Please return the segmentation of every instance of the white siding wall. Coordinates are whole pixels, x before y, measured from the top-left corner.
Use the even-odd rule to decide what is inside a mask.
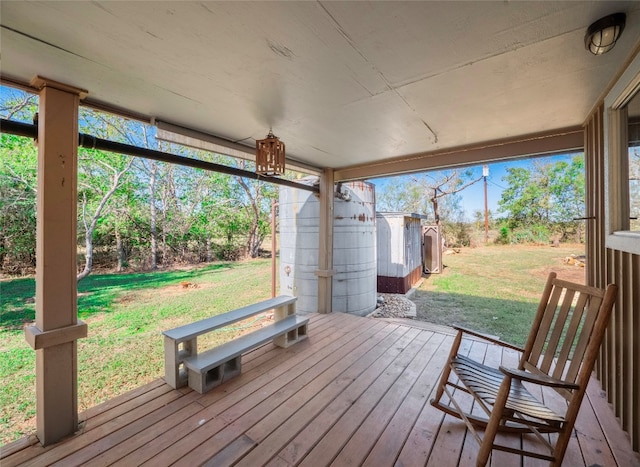
[[[377,241],[378,261],[377,272],[378,276],[393,277],[398,277],[402,278],[421,265],[421,230],[420,219],[412,217],[402,213],[377,213]]]

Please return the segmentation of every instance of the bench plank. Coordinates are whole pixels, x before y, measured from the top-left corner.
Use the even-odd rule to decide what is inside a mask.
[[[172,329],[163,332],[164,335],[178,342],[189,340],[218,328],[233,324],[244,319],[251,317],[274,308],[278,308],[295,303],[297,297],[283,295],[250,305],[228,312]]]
[[[196,371],[206,371],[246,352],[270,341],[275,337],[281,335],[308,323],[308,318],[296,315],[292,315],[282,320],[245,335],[239,337],[233,340],[188,358],[184,359],[184,364],[188,369]]]
[[[295,315],[295,304],[297,297],[283,295],[250,305],[163,332],[164,340],[165,366],[165,381],[175,389],[192,384],[188,382],[193,379],[195,387],[203,388],[203,376],[208,381],[207,388],[213,387],[211,382],[221,380],[226,373],[227,378],[240,373],[241,358],[237,357],[227,361],[224,365],[199,377],[191,375],[184,363],[185,359],[194,359],[198,354],[198,336],[232,324],[272,309],[275,322],[279,322],[288,317]],[[298,341],[298,333],[306,337],[306,323],[297,330],[290,330],[291,335],[286,332],[276,335],[274,342],[277,346],[286,347]]]
[[[204,393],[241,373],[241,362],[242,354],[273,340],[276,345],[286,347],[307,337],[308,318],[296,315],[292,315],[270,325],[206,351],[184,359],[184,364],[187,370],[189,387],[200,393]]]

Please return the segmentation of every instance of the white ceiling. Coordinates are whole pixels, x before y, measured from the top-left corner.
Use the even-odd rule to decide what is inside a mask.
[[[3,0],[0,5],[2,77],[27,84],[36,74],[89,90],[89,100],[251,145],[271,128],[286,143],[288,156],[321,167],[341,167],[580,125],[638,43],[640,36],[640,2],[601,1],[536,2],[177,2],[36,2]],[[583,40],[587,26],[601,17],[617,11],[627,12],[627,26],[620,41],[610,53],[595,57],[585,50]]]

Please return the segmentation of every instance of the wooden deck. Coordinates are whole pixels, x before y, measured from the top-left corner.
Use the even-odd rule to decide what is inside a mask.
[[[477,445],[461,422],[434,409],[428,403],[453,339],[452,333],[394,322],[335,313],[328,315],[311,315],[308,339],[287,349],[268,344],[243,357],[243,374],[202,395],[188,389],[175,391],[160,379],[82,413],[82,428],[79,433],[58,444],[43,448],[31,437],[2,447],[2,467],[17,465],[143,465],[278,466],[364,465],[369,466],[473,466]],[[640,466],[640,457],[631,451],[627,437],[619,427],[594,380],[583,405],[565,461],[566,466]],[[517,354],[475,341],[465,341],[465,351],[486,361],[512,363]],[[497,452],[492,457],[492,466],[544,465],[533,459]],[[518,444],[535,442],[534,438],[511,435],[505,442]]]

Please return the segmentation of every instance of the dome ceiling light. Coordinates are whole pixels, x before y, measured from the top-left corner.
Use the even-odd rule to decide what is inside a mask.
[[[601,55],[612,49],[621,35],[625,27],[626,17],[625,13],[616,13],[602,18],[590,25],[585,36],[585,48],[595,55]]]

